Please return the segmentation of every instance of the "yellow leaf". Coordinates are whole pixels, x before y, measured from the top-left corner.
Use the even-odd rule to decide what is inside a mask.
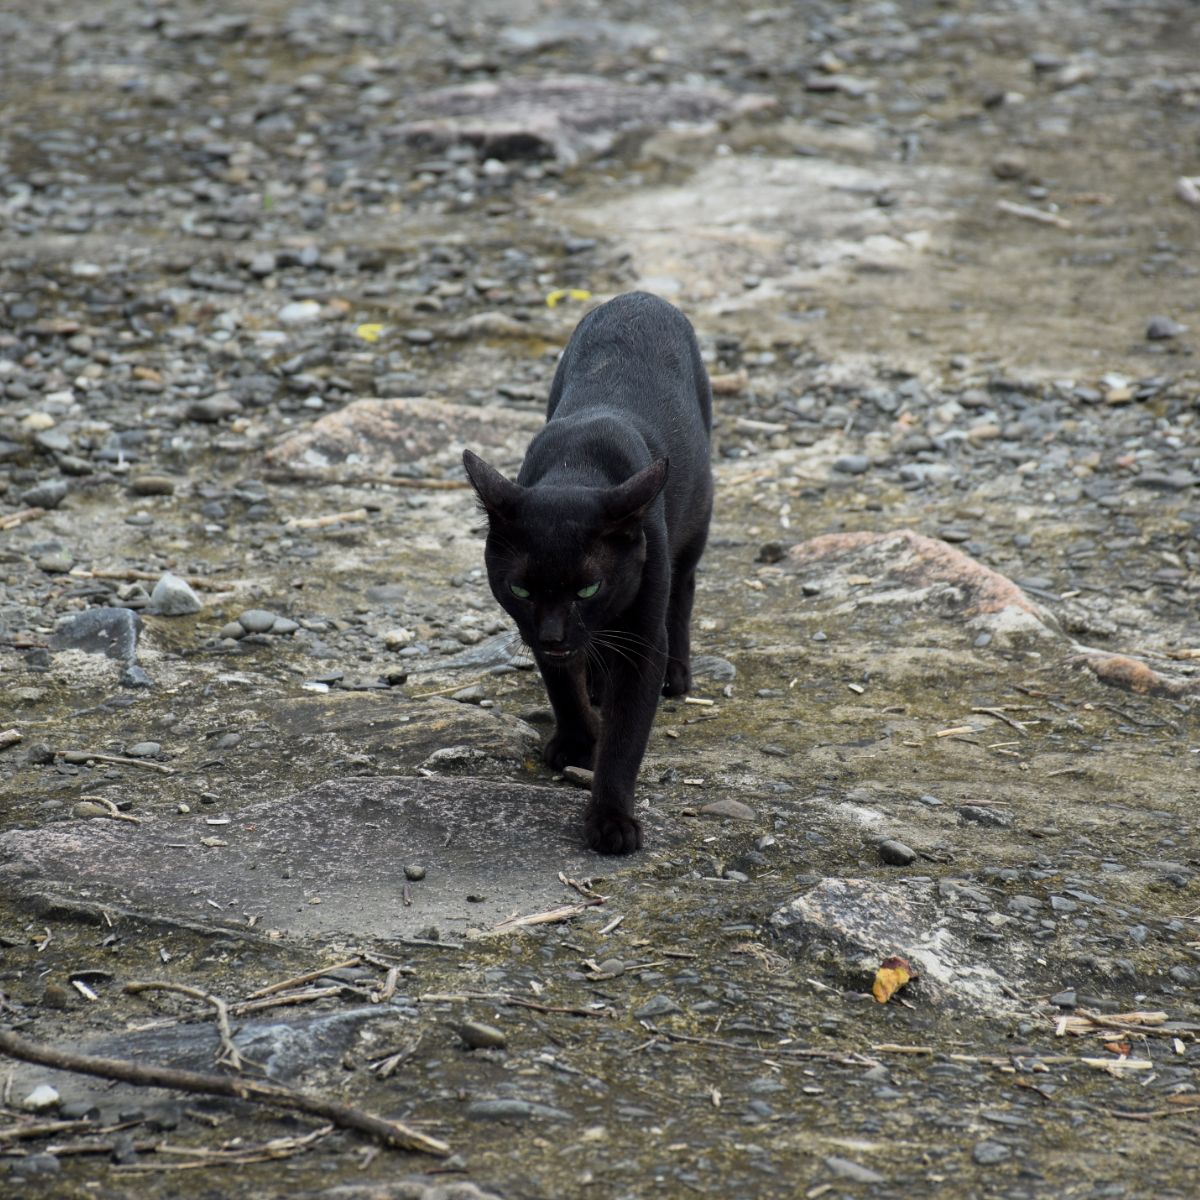
[[[910,965],[903,957],[891,956],[883,961],[876,974],[871,992],[878,1003],[886,1004],[895,993],[915,976]]]
[[[362,340],[372,344],[378,341],[384,330],[384,325],[376,323],[364,323],[357,326],[355,333]]]
[[[592,298],[592,293],[586,289],[570,288],[568,289],[556,289],[547,294],[545,301],[547,307],[554,308],[565,299],[582,302]]]

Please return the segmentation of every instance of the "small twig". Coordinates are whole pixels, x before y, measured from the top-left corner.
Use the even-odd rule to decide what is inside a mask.
[[[546,1005],[507,993],[464,992],[462,993],[432,993],[419,995],[418,1000],[424,1003],[445,1002],[462,1003],[474,1000],[486,1000],[506,1006],[522,1007],[541,1013],[571,1015],[592,1018],[606,1018],[609,1014],[608,1010],[594,1010],[571,1007]]]
[[[256,1067],[260,1064],[251,1063],[240,1054],[233,1041],[233,1033],[229,1020],[229,1008],[226,1002],[218,996],[188,985],[161,981],[131,981],[124,986],[123,991],[127,994],[137,994],[149,991],[164,991],[176,993],[206,1002],[214,1008],[221,1050],[216,1060],[217,1065],[227,1065],[235,1071],[241,1071],[247,1062]]]
[[[0,1051],[23,1061],[138,1085],[197,1092],[271,1105],[324,1118],[342,1127],[355,1129],[396,1147],[443,1157],[449,1155],[450,1147],[440,1140],[414,1130],[400,1122],[380,1117],[329,1099],[243,1076],[223,1076],[135,1063],[130,1061],[81,1055],[29,1041],[9,1031],[0,1030]]]
[[[141,824],[141,818],[129,813],[122,812],[112,800],[104,796],[88,794],[80,796],[80,800],[97,804],[105,808],[112,819],[125,821],[130,823]]]
[[[327,986],[288,993],[282,993],[258,999],[239,1002],[233,1006],[232,1011],[239,1016],[261,1011],[271,1008],[301,1004],[316,1000],[350,993],[361,996],[367,993],[346,984],[336,984]]]
[[[254,1000],[298,987],[329,974],[331,971],[356,967],[361,965],[362,959],[359,955],[324,967],[315,969],[257,990],[246,997],[247,1001]]]
[[[989,715],[1002,721],[1024,736],[1027,732],[1027,726],[1020,721],[1006,715],[1002,709],[989,707],[972,707],[970,712]]]
[[[580,915],[593,907],[605,903],[603,897],[538,913],[512,917],[506,919],[495,926],[476,935],[480,939],[506,934],[520,928],[536,925],[566,922]]]
[[[0,517],[0,530],[7,530],[15,527],[27,521],[35,519],[45,514],[46,510],[40,507],[32,507]]]
[[[143,759],[99,753],[90,751],[70,751],[61,750],[53,752],[57,758],[69,754],[85,756],[85,760],[100,762],[141,767],[167,774],[175,774],[174,769],[169,766]]]
[[[73,568],[69,573],[68,578],[90,578],[107,579],[127,582],[158,581],[166,569],[156,572],[131,568],[123,569],[97,569]],[[180,577],[191,586],[211,591],[235,591],[236,585],[222,582],[211,577],[189,575]]]
[[[1049,225],[1066,230],[1072,229],[1073,225],[1071,221],[1054,213],[1004,200],[1000,200],[996,202],[996,210],[1021,218],[1038,223]]]
[[[318,529],[344,523],[359,523],[366,522],[368,518],[368,511],[364,507],[353,510],[329,514],[318,517],[294,517],[285,522],[285,528],[292,530],[303,530]]]
[[[563,872],[558,872],[558,879],[563,885],[573,889],[585,898],[596,904],[606,903],[608,898],[599,894],[590,887],[591,880],[579,881],[566,876]]]
[[[327,1136],[333,1129],[333,1125],[325,1125],[302,1137],[283,1137],[270,1140],[257,1146],[218,1149],[214,1150],[201,1147],[172,1146],[163,1141],[152,1148],[160,1155],[176,1155],[190,1159],[184,1162],[138,1163],[120,1164],[113,1169],[126,1173],[195,1169],[223,1165],[245,1165],[293,1157]]]

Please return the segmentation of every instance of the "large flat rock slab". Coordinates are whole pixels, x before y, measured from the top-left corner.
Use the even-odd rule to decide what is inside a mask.
[[[582,837],[583,794],[578,790],[474,779],[368,778],[330,780],[293,796],[265,800],[241,810],[228,825],[182,824],[178,818],[152,816],[139,825],[101,819],[70,821],[37,830],[16,830],[0,837],[0,887],[26,895],[48,894],[222,927],[247,925],[303,937],[345,935],[361,938],[428,936],[431,925],[447,941],[490,928],[515,913],[532,914],[579,898],[559,883],[558,872],[582,878],[601,869],[610,875],[616,864],[585,850]],[[404,866],[424,867],[424,878],[407,882]]]

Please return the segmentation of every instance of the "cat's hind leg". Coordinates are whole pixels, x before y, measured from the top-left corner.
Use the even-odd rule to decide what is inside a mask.
[[[684,547],[676,562],[673,574],[666,618],[668,646],[668,657],[662,693],[667,696],[681,696],[687,694],[691,686],[690,624],[696,587],[696,568],[705,545],[707,526],[705,521],[704,533]]]

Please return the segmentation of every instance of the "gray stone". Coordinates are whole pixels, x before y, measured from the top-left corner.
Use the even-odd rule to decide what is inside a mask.
[[[475,1120],[526,1120],[534,1117],[549,1120],[570,1120],[570,1115],[562,1110],[544,1104],[518,1099],[493,1099],[470,1102],[466,1108],[466,1117]]]
[[[235,620],[224,625],[218,633],[218,637],[224,639],[235,639],[239,640],[245,637],[248,632],[240,622]]]
[[[54,479],[37,484],[20,494],[20,500],[23,505],[30,507],[39,507],[45,509],[54,509],[58,507],[66,496],[69,490],[68,485],[64,480]]]
[[[1148,319],[1144,336],[1149,340],[1167,340],[1172,339],[1187,331],[1188,327],[1167,316],[1157,315]]]
[[[318,302],[310,300],[303,300],[286,304],[277,311],[276,318],[279,322],[285,325],[297,325],[310,323],[319,318],[321,309]]]
[[[101,654],[127,665],[133,665],[142,622],[141,617],[131,609],[100,607],[85,610],[68,618],[59,624],[51,638],[51,649],[56,650],[75,649],[95,654]]]
[[[997,1165],[1010,1159],[1013,1153],[1010,1147],[1001,1143],[990,1140],[982,1140],[975,1145],[972,1151],[972,1160],[979,1165]]]
[[[61,1099],[59,1092],[51,1085],[43,1083],[37,1086],[22,1099],[22,1106],[26,1111],[37,1112],[44,1112],[58,1107]]]
[[[682,1012],[681,1007],[673,1000],[662,994],[658,994],[634,1011],[634,1016],[641,1021]]]
[[[583,802],[561,788],[473,778],[345,777],[294,795],[274,796],[239,809],[236,835],[217,853],[190,838],[181,846],[179,826],[169,820],[60,822],[34,830],[14,830],[0,836],[0,891],[11,897],[48,891],[87,891],[94,901],[222,927],[227,918],[206,904],[204,895],[233,891],[264,928],[287,928],[290,936],[415,936],[425,927],[487,930],[517,912],[541,912],[562,904],[558,872],[584,879],[597,868],[583,837]],[[540,740],[513,720],[445,701],[428,703],[429,714],[399,726],[405,739],[419,747],[450,737],[472,737],[476,746],[509,745],[515,762],[527,757]],[[385,693],[335,693],[276,710],[275,718],[293,729],[319,728],[326,736],[377,738],[393,703]],[[429,869],[408,907],[401,904],[403,881],[397,863],[420,862]],[[606,877],[622,873],[626,860],[605,862]],[[196,893],[195,878],[206,881],[205,894]],[[484,902],[467,903],[468,895],[485,895]],[[319,906],[306,902],[313,894],[323,897]]]
[[[276,635],[289,635],[297,631],[300,627],[297,622],[289,618],[282,616],[277,616],[271,627],[270,632]]]
[[[699,810],[703,815],[743,821],[755,821],[759,818],[757,812],[750,806],[740,801],[728,797],[705,805]]]
[[[236,620],[247,633],[267,633],[272,630],[278,618],[277,614],[266,610],[252,609],[244,611]]]
[[[189,420],[204,423],[215,423],[240,413],[242,409],[241,403],[231,395],[224,393],[219,393],[189,404],[186,414]]]
[[[889,839],[879,843],[877,848],[883,862],[889,865],[898,866],[907,866],[916,860],[917,856],[916,852],[899,841]]]
[[[129,757],[142,758],[154,758],[160,754],[162,748],[160,743],[153,741],[146,741],[136,743],[126,748],[126,753]]]
[[[844,474],[859,475],[866,473],[871,468],[871,461],[866,455],[846,455],[835,460],[833,464],[833,470]]]
[[[837,1177],[858,1183],[874,1184],[887,1182],[886,1177],[871,1169],[855,1162],[838,1156],[829,1156],[824,1159],[825,1166]]]
[[[737,672],[736,666],[726,659],[711,655],[698,655],[693,657],[691,666],[693,678],[707,678],[720,683],[731,682],[736,678]]]
[[[1009,827],[1012,823],[1011,819],[1003,812],[991,807],[972,805],[963,805],[958,808],[958,817],[960,825],[970,823],[986,827],[1005,828]]]
[[[187,581],[167,571],[156,583],[151,593],[149,611],[164,616],[173,616],[188,615],[201,611],[203,605]]]
[[[826,878],[772,914],[770,924],[789,942],[794,942],[806,961],[818,960],[870,981],[882,960],[897,953],[897,946],[920,975],[922,989],[945,1004],[998,1014],[1010,1012],[1014,1004],[1005,993],[1006,980],[971,941],[946,927],[945,911],[932,881],[919,879],[897,881]]]

